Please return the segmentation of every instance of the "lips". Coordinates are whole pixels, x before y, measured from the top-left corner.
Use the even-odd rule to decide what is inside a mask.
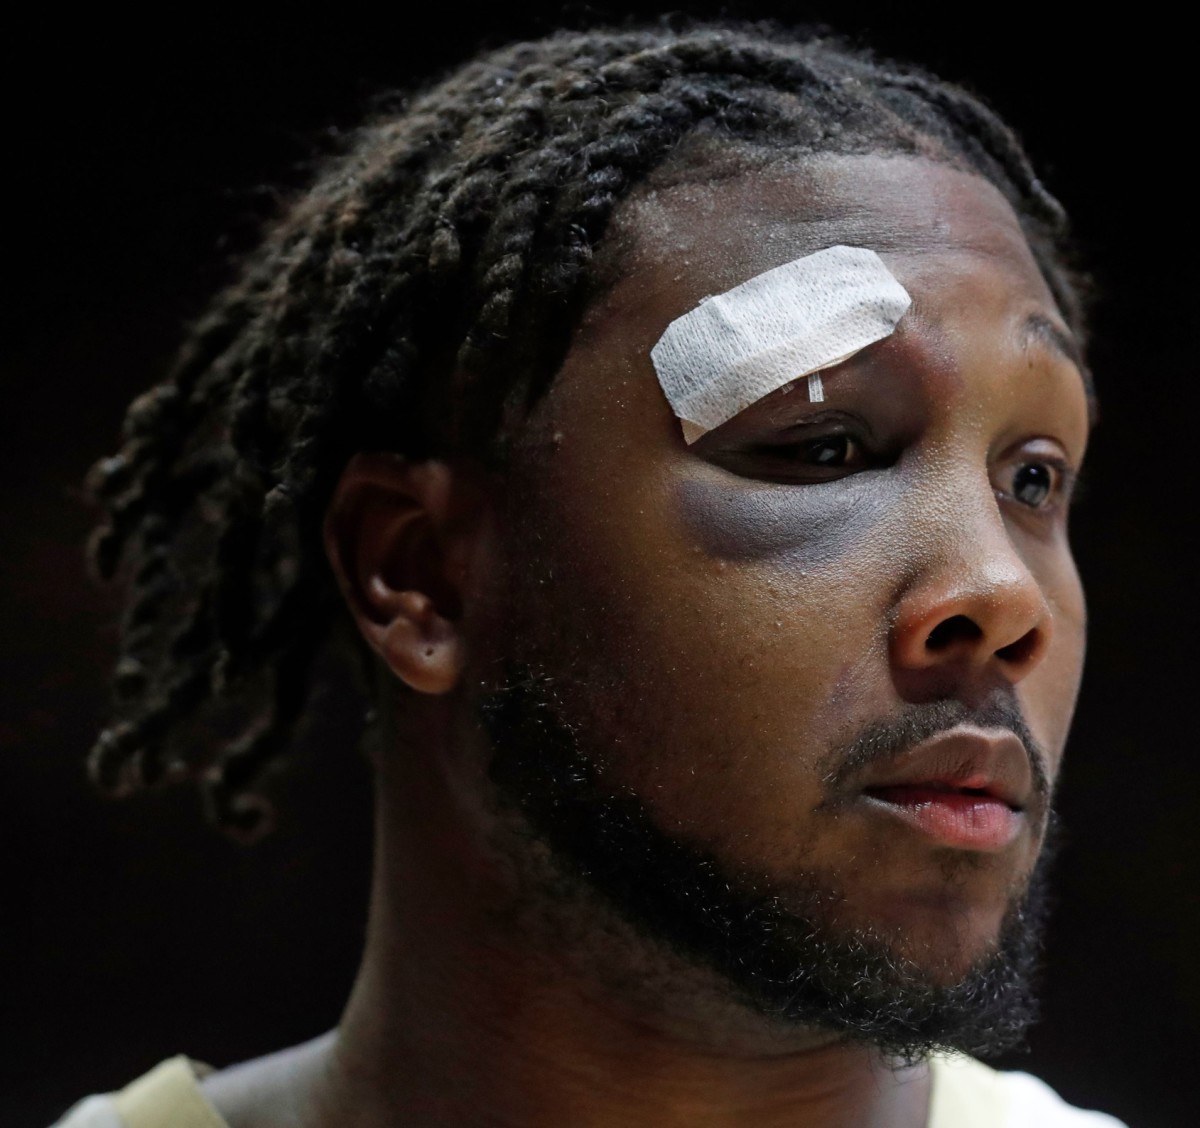
[[[998,851],[1008,846],[1028,823],[1026,811],[1033,797],[1033,773],[1029,755],[1020,739],[1013,732],[960,727],[932,737],[885,763],[873,765],[858,783],[860,799],[868,813],[894,819],[943,846],[967,850]]]

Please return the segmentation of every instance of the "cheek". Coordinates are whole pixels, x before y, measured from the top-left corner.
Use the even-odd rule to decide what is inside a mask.
[[[792,866],[807,848],[798,833],[822,798],[817,764],[846,723],[847,703],[880,688],[879,640],[890,576],[882,529],[893,501],[879,485],[847,479],[823,492],[732,482],[719,475],[684,480],[651,475],[630,491],[593,487],[571,507],[555,505],[538,523],[563,531],[543,561],[554,581],[534,584],[528,596],[538,628],[521,641],[537,636],[544,663],[563,681],[594,761],[601,762],[614,788],[632,787],[653,810],[663,827],[737,856]]]
[[[1041,665],[1019,686],[1019,695],[1032,730],[1046,751],[1052,776],[1059,770],[1081,682],[1086,648],[1086,603],[1079,575],[1064,538],[1040,563],[1039,572],[1052,618],[1053,630],[1050,647]]]
[[[689,551],[691,566],[678,578],[679,606],[689,612],[690,624],[682,647],[704,671],[710,697],[741,709],[739,731],[807,767],[843,725],[846,706],[877,681],[881,668],[871,657],[886,653],[886,610],[893,577],[888,546],[895,546],[898,483],[868,473],[805,489],[732,479],[708,471],[680,483],[668,503],[678,541]],[[710,705],[713,729],[723,728],[719,709]]]

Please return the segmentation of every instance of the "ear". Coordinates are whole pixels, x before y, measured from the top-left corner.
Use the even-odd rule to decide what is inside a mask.
[[[452,535],[458,502],[454,468],[440,461],[411,462],[397,455],[374,453],[355,455],[344,470],[328,508],[323,530],[326,553],[361,634],[395,674],[413,689],[426,694],[443,694],[455,687],[462,674],[466,654],[461,627],[463,567]]]

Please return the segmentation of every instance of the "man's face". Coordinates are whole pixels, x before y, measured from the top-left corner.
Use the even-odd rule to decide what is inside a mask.
[[[587,313],[556,383],[523,432],[514,463],[510,615],[498,653],[508,671],[532,672],[587,776],[588,795],[631,810],[665,847],[790,920],[811,921],[825,937],[854,937],[937,988],[950,988],[986,962],[1015,916],[1040,850],[1082,666],[1085,606],[1067,539],[1068,494],[1087,442],[1088,402],[1066,329],[1006,201],[982,179],[914,158],[855,157],[643,192],[621,212],[609,239],[622,248],[620,279]],[[689,447],[657,382],[649,352],[668,324],[701,301],[769,269],[835,244],[873,248],[914,299],[895,334],[824,374],[825,402],[810,404],[803,384],[771,395]],[[537,764],[508,770],[501,750],[498,779],[519,798]],[[607,896],[636,901],[637,857]],[[621,864],[575,862],[587,877]]]

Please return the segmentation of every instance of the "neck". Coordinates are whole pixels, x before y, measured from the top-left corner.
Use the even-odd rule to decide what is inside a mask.
[[[381,1015],[378,989],[367,976],[330,1050],[320,1106],[339,1113],[327,1122],[363,1128],[386,1125],[508,1125],[537,1128],[568,1124],[600,1128],[753,1125],[757,1128],[836,1125],[852,1128],[921,1128],[926,1122],[929,1092],[926,1070],[891,1071],[869,1050],[838,1044],[757,1055],[735,1047],[722,1050],[675,1038],[597,1005],[593,999],[505,961],[488,969],[502,979],[502,989],[481,998],[476,980],[468,991],[443,968],[417,986],[408,976]]]

